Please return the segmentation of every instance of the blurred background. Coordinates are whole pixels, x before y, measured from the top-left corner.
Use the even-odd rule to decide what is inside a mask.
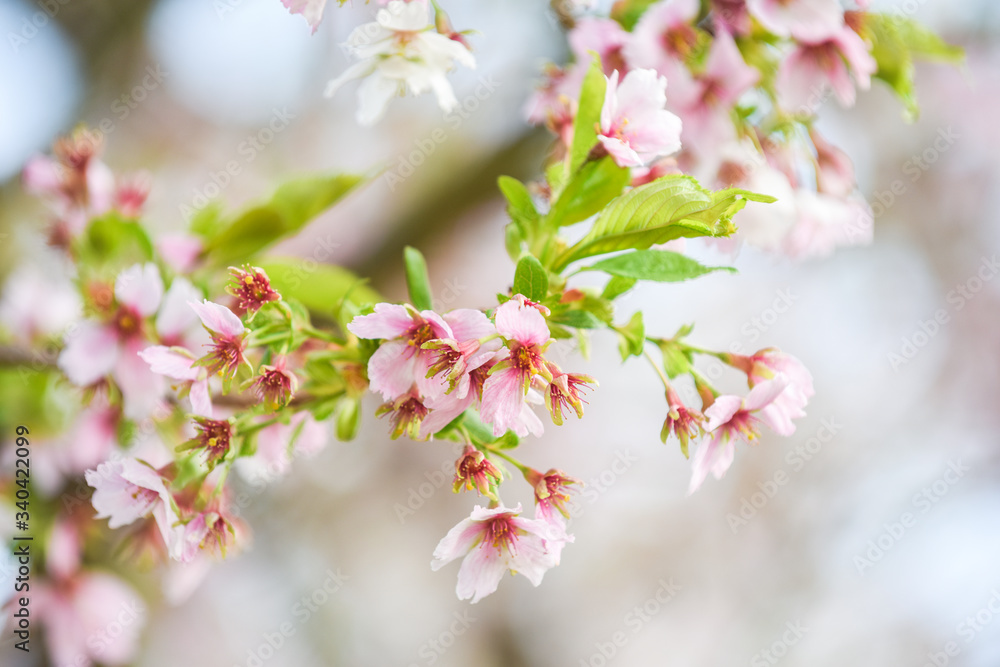
[[[523,577],[507,578],[496,594],[473,606],[454,597],[457,563],[433,574],[428,566],[435,544],[476,502],[450,492],[454,453],[446,443],[390,442],[385,424],[368,417],[354,443],[333,442],[316,458],[251,497],[243,512],[255,532],[253,549],[215,569],[190,599],[178,606],[153,603],[138,664],[148,666],[466,666],[827,665],[996,667],[1000,662],[1000,340],[1000,226],[996,212],[1000,206],[1000,5],[989,0],[872,2],[872,6],[911,14],[969,50],[966,70],[927,66],[918,71],[919,121],[904,124],[901,105],[878,83],[847,113],[828,103],[819,127],[854,158],[861,187],[876,213],[875,244],[800,265],[745,249],[734,261],[741,273],[635,290],[622,309],[646,309],[647,330],[669,335],[683,323],[697,322],[693,342],[712,348],[778,346],[802,359],[814,375],[817,393],[795,436],[741,448],[728,476],[687,497],[689,466],[673,442],[664,447],[657,438],[666,409],[659,380],[639,359],[620,366],[612,335],[595,336],[592,362],[565,348],[573,368],[600,378],[585,417],[523,444],[522,458],[542,471],[554,465],[587,482],[571,525],[577,540],[536,590]],[[45,266],[44,211],[19,190],[23,162],[81,121],[106,128],[106,162],[119,173],[146,168],[155,178],[146,220],[159,233],[185,229],[184,208],[216,194],[233,207],[266,195],[282,179],[316,170],[362,170],[385,164],[402,179],[378,178],[279,250],[343,265],[370,276],[389,299],[405,298],[399,259],[404,244],[418,245],[428,257],[438,308],[487,307],[513,274],[500,240],[506,219],[494,181],[499,174],[535,178],[550,139],[524,124],[522,110],[543,62],[566,58],[559,25],[540,0],[444,3],[458,29],[473,27],[477,69],[452,74],[461,110],[444,118],[431,97],[397,99],[380,125],[365,130],[354,123],[354,85],[323,100],[324,83],[349,63],[339,46],[353,27],[371,18],[374,6],[330,7],[317,35],[276,0],[48,0],[54,17],[29,0],[3,0],[0,9],[0,249],[4,275],[27,262]],[[526,485],[514,481],[508,501],[532,502]],[[726,260],[692,244],[692,252],[715,262]],[[408,157],[417,147],[428,155],[415,166]]]

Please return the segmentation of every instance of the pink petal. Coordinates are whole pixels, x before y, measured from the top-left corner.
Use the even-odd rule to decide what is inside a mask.
[[[137,339],[126,342],[117,361],[113,372],[114,378],[123,394],[123,414],[130,419],[143,419],[151,415],[159,404],[165,392],[165,383],[162,376],[152,371],[149,366],[139,355],[146,343]]]
[[[245,332],[245,328],[240,319],[228,307],[206,300],[202,303],[192,301],[188,302],[200,319],[205,327],[211,331],[226,337],[239,337]]]
[[[413,321],[410,311],[404,306],[395,304],[379,303],[374,308],[374,313],[367,315],[355,317],[348,326],[349,331],[360,338],[371,339],[384,339],[388,340],[402,336],[413,326]]]
[[[500,436],[509,429],[520,423],[522,408],[525,404],[524,380],[521,373],[513,368],[505,368],[489,376],[484,384],[480,413],[484,423],[492,424],[494,435]],[[528,429],[523,428],[525,436]]]
[[[189,398],[192,408],[192,414],[211,418],[213,415],[213,409],[208,379],[193,382],[190,388]]]
[[[460,342],[468,340],[485,338],[496,333],[495,328],[488,318],[483,312],[473,309],[457,309],[443,315],[443,320],[451,329],[453,338]]]
[[[103,573],[90,573],[80,578],[73,594],[74,603],[82,629],[87,638],[86,653],[99,663],[111,666],[127,665],[137,657],[139,642],[146,617],[146,607],[140,595],[133,589],[117,577]],[[80,664],[75,656],[73,662],[60,664]]]
[[[178,273],[185,274],[190,272],[194,267],[203,249],[203,244],[199,238],[186,234],[169,234],[160,237],[157,241],[156,245],[159,255],[171,269]]]
[[[483,543],[476,547],[465,557],[459,570],[456,591],[458,598],[463,600],[471,598],[473,604],[496,591],[508,568],[507,564],[498,550],[489,544]]]
[[[386,400],[392,400],[410,390],[416,380],[416,372],[417,356],[414,352],[413,347],[404,342],[391,340],[382,344],[369,359],[368,372],[371,390],[382,394]]]
[[[39,196],[50,197],[59,195],[63,179],[63,173],[58,162],[45,155],[36,155],[29,159],[22,172],[23,185],[26,191],[33,196]]]
[[[759,410],[774,401],[785,389],[789,384],[788,379],[781,374],[773,379],[759,383],[753,387],[745,399],[744,406],[746,410],[751,411]]]
[[[716,398],[712,405],[707,408],[704,414],[709,419],[704,429],[709,432],[715,431],[721,425],[729,422],[735,414],[743,408],[744,401],[741,397],[730,395],[723,395]]]
[[[135,265],[124,270],[118,275],[115,285],[115,297],[117,301],[130,307],[144,317],[151,315],[158,309],[163,295],[164,287],[158,268],[152,263],[147,263],[143,265]]]
[[[174,379],[191,381],[196,380],[202,372],[201,368],[192,366],[195,360],[192,356],[186,355],[174,348],[163,346],[150,346],[138,352],[139,357],[148,364],[152,372]]]
[[[58,365],[72,383],[78,386],[89,386],[106,375],[114,368],[119,352],[118,333],[111,327],[89,321],[85,321],[66,334],[65,347],[58,358]]]
[[[301,14],[312,29],[314,35],[321,21],[327,0],[282,0],[282,4],[288,9],[291,14]]]
[[[534,307],[527,305],[516,299],[513,299],[497,307],[495,315],[496,329],[501,335],[509,340],[514,340],[525,346],[542,345],[548,342],[550,338],[550,333],[543,315]]]
[[[436,571],[450,562],[467,554],[477,543],[480,539],[485,527],[481,520],[475,519],[475,510],[473,516],[462,520],[447,533],[436,546],[431,564],[432,570]]]

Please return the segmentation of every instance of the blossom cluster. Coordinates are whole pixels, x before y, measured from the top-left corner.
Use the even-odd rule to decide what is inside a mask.
[[[872,212],[857,190],[853,167],[847,155],[820,135],[813,124],[823,103],[832,96],[845,108],[854,105],[857,89],[867,90],[877,67],[867,25],[873,15],[858,10],[844,11],[836,0],[715,0],[707,4],[694,0],[662,0],[654,3],[636,19],[627,9],[606,17],[587,15],[578,21],[568,35],[575,61],[566,67],[549,66],[544,83],[526,107],[529,121],[548,126],[566,146],[579,103],[579,91],[587,69],[596,57],[607,77],[609,92],[601,118],[602,143],[621,166],[631,167],[633,181],[639,184],[667,173],[689,173],[711,187],[740,187],[776,197],[775,205],[749,204],[739,221],[738,241],[795,258],[827,255],[837,246],[869,243],[872,236]],[[669,124],[651,114],[673,114]],[[722,244],[733,250],[733,241]]]
[[[148,176],[118,178],[100,159],[101,146],[83,127],[25,166],[24,186],[48,207],[49,271],[18,267],[0,297],[1,390],[33,423],[33,506],[42,566],[31,591],[53,662],[125,664],[133,660],[141,621],[98,651],[79,630],[101,626],[127,600],[138,600],[127,565],[154,568],[168,600],[179,603],[203,581],[217,560],[250,548],[251,531],[234,502],[240,478],[267,483],[286,474],[297,456],[313,456],[332,440],[356,437],[365,392],[377,394],[391,436],[458,444],[452,490],[477,494],[477,505],[440,540],[430,562],[435,571],[461,558],[456,594],[475,603],[496,590],[507,572],[521,573],[537,587],[570,541],[571,495],[582,483],[555,466],[540,472],[515,456],[522,438],[544,436],[543,409],[556,427],[571,413],[581,418],[595,378],[563,369],[552,346],[571,339],[585,352],[593,335],[614,335],[622,359],[645,358],[662,381],[667,409],[660,436],[676,439],[685,458],[694,445],[688,493],[729,470],[739,443],[757,444],[765,426],[778,435],[792,435],[814,392],[812,377],[800,360],[771,347],[743,356],[694,346],[689,326],[666,338],[646,329],[642,310],[622,317],[618,300],[641,281],[670,284],[720,270],[678,252],[676,241],[701,238],[724,246],[736,239],[799,256],[822,254],[845,242],[860,201],[849,159],[815,133],[815,106],[802,106],[801,88],[832,92],[844,105],[881,70],[871,47],[891,26],[867,11],[848,11],[827,0],[620,1],[610,17],[582,16],[591,3],[557,3],[576,61],[564,68],[552,67],[528,111],[559,137],[538,182],[526,184],[505,175],[498,180],[509,214],[502,244],[515,267],[513,277],[486,307],[435,312],[426,261],[413,247],[404,253],[409,303],[389,303],[347,269],[319,264],[301,281],[301,260],[266,253],[366,180],[355,174],[312,176],[279,186],[272,197],[240,213],[213,206],[198,212],[186,232],[152,238],[142,209],[152,183]],[[456,103],[446,74],[454,64],[475,65],[467,42],[434,1],[382,1],[374,22],[352,32],[347,47],[360,61],[331,83],[331,93],[349,79],[360,77],[358,121],[373,123],[396,93],[432,91],[446,111]],[[707,356],[746,379],[746,391],[724,395],[698,369]],[[533,495],[533,517],[501,496],[513,468]],[[324,12],[324,0],[282,0],[315,28]],[[898,45],[916,33],[924,51],[936,49],[932,36],[895,26]],[[118,545],[93,526],[95,518],[122,532]],[[0,495],[13,503],[17,481],[1,478]],[[600,288],[575,277],[588,272],[607,277]],[[100,567],[116,561],[116,575]]]

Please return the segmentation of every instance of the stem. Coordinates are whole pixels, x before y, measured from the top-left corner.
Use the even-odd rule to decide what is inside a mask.
[[[531,468],[499,449],[494,448],[484,444],[483,446],[487,451],[504,459],[511,463],[523,473]]]
[[[670,385],[669,380],[666,375],[660,364],[657,363],[648,350],[644,350],[644,355],[656,371],[664,385],[665,389],[670,389]]]

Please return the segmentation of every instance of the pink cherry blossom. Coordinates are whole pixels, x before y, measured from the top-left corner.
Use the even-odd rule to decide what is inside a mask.
[[[525,478],[532,486],[534,491],[535,509],[536,518],[559,528],[565,528],[566,520],[570,518],[569,509],[567,505],[570,499],[569,495],[573,490],[569,486],[583,484],[580,481],[567,475],[558,469],[550,469],[543,474],[535,470],[531,469],[524,474]]]
[[[66,580],[73,576],[79,569],[82,557],[83,541],[79,525],[71,519],[64,517],[58,517],[52,526],[45,552],[45,569],[48,576],[60,580]]]
[[[816,169],[817,191],[837,197],[847,197],[855,191],[856,187],[855,175],[852,161],[843,151],[826,141],[816,130],[812,129],[809,133],[816,151]]]
[[[748,34],[751,29],[750,16],[746,4],[746,0],[711,0],[712,10],[715,21],[721,28],[733,34],[742,35]]]
[[[536,586],[540,584],[546,571],[559,563],[561,551],[566,541],[573,539],[540,520],[521,518],[521,505],[511,509],[501,506],[491,509],[476,506],[469,517],[458,523],[437,545],[431,567],[435,571],[456,559],[464,558],[458,576],[456,592],[459,599],[470,599],[475,603],[494,592],[507,571],[523,574]]]
[[[152,373],[137,354],[148,345],[143,336],[144,319],[156,312],[163,296],[163,284],[156,265],[149,263],[144,265],[135,265],[121,272],[116,280],[114,291],[116,309],[110,322],[102,324],[88,320],[67,332],[65,347],[59,357],[58,364],[70,381],[79,386],[90,386],[111,373],[122,392],[125,416],[134,419],[147,417],[158,404],[163,392],[163,379]]]
[[[179,555],[181,531],[177,525],[178,519],[175,503],[159,472],[134,458],[124,458],[103,463],[94,470],[88,470],[85,474],[87,484],[94,488],[92,503],[97,513],[96,518],[108,518],[111,529],[128,525],[141,518],[152,515],[171,556],[175,558]]]
[[[618,86],[619,72],[613,72],[607,81],[607,88],[601,114],[599,141],[620,167],[641,166],[655,158],[673,153],[680,149],[681,120],[671,112],[665,110],[667,80],[651,69],[637,69],[629,72]]]
[[[635,27],[630,40],[623,49],[626,61],[631,67],[652,69],[666,77],[671,86],[682,71],[686,70],[684,62],[698,42],[698,34],[693,24],[699,13],[699,0],[666,0],[654,4],[644,13]]]
[[[778,36],[785,37],[790,36],[798,40],[814,41],[827,38],[837,31],[844,23],[843,10],[838,0],[747,0],[747,9],[767,29]]]
[[[444,385],[440,379],[431,379],[426,376],[436,354],[433,350],[423,348],[424,343],[437,339],[453,339],[454,335],[450,327],[442,317],[432,311],[419,312],[411,307],[385,303],[376,304],[374,314],[355,317],[348,327],[349,331],[361,338],[384,340],[369,361],[368,372],[372,390],[381,393],[386,400],[393,400],[409,391],[415,382],[423,394],[443,393]]]
[[[776,348],[766,348],[749,357],[739,366],[747,370],[749,385],[754,386],[781,376],[788,382],[788,386],[774,401],[775,412],[788,419],[784,429],[794,431],[794,425],[790,423],[791,419],[805,416],[804,408],[814,393],[813,380],[809,371],[796,357],[782,352]]]
[[[507,342],[506,356],[492,367],[483,388],[481,415],[485,422],[493,425],[494,434],[498,436],[510,429],[523,437],[530,431],[537,436],[542,433],[542,425],[528,405],[527,400],[533,377],[540,376],[551,380],[551,374],[542,355],[551,340],[549,330],[544,317],[539,309],[521,295],[516,295],[513,299],[499,306],[495,314],[495,325],[498,332]]]
[[[45,639],[52,665],[78,665],[86,667],[96,664],[116,666],[132,663],[138,651],[140,634],[145,624],[146,612],[145,604],[137,592],[119,578],[100,572],[86,571],[78,573],[68,580],[59,582],[40,581],[31,585],[36,591],[32,599],[32,613],[36,614],[45,630]]]
[[[605,74],[609,75],[616,70],[624,75],[629,69],[624,56],[623,50],[630,36],[617,21],[608,18],[590,17],[582,17],[568,35],[568,40],[578,65],[585,67],[589,65],[592,58],[591,52],[595,52],[599,57]]]
[[[219,374],[228,380],[234,378],[241,364],[251,366],[244,354],[247,344],[246,339],[248,332],[240,319],[228,307],[206,300],[202,303],[192,301],[188,302],[199,318],[211,337],[211,342],[204,347],[209,347],[209,352],[199,363],[203,362],[210,374]]]
[[[726,142],[735,141],[735,131],[730,112],[741,96],[756,84],[760,76],[759,72],[745,62],[733,38],[726,31],[719,29],[716,34],[703,70],[694,76],[683,70],[674,79],[669,79],[672,91],[669,108],[681,117],[683,124],[682,140],[687,150],[711,160]]]
[[[825,99],[827,91],[831,89],[841,105],[845,107],[853,106],[856,96],[855,86],[866,91],[870,86],[870,79],[877,69],[876,63],[869,51],[868,45],[849,26],[843,26],[837,31],[821,41],[803,42],[782,61],[776,83],[780,103],[786,110],[809,114],[813,113]]]
[[[194,366],[196,359],[185,348],[160,346],[149,346],[138,353],[141,359],[146,362],[154,373],[179,381],[175,388],[181,387],[182,392],[187,391],[191,406],[191,412],[196,415],[208,417],[212,417],[212,407],[207,369]]]
[[[781,435],[790,435],[794,430],[794,426],[774,403],[790,383],[782,375],[753,386],[746,398],[730,395],[719,396],[704,412],[709,421],[705,427],[707,435],[699,445],[692,461],[693,471],[688,494],[697,490],[710,472],[719,480],[732,464],[735,452],[735,440],[739,439],[749,443],[759,438],[759,424],[764,423]]]

